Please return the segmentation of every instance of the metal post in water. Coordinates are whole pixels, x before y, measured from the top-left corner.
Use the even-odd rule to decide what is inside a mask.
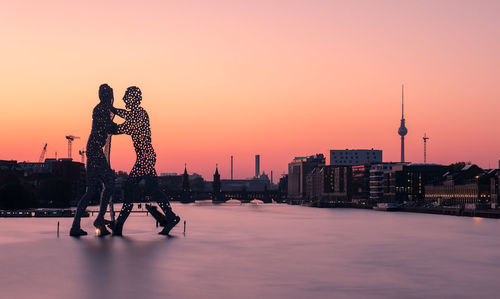
[[[184,220],[184,230],[183,234],[185,235],[186,229],[186,220]]]
[[[57,227],[57,237],[59,237],[60,226],[60,222],[58,220]]]

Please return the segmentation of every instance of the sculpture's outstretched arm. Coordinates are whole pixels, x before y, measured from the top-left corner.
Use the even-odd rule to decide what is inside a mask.
[[[113,107],[111,108],[111,112],[112,112],[122,118],[127,119],[127,118],[130,114],[130,111],[123,109],[121,109]]]
[[[110,110],[113,113],[126,120],[125,121],[125,122],[121,124],[116,125],[118,124],[112,123],[117,126],[116,127],[115,132],[112,134],[126,134],[131,135],[132,130],[130,121],[131,111],[126,110],[113,107],[111,107]]]
[[[131,135],[132,133],[132,127],[130,121],[126,119],[124,123],[120,124],[117,125],[116,135],[117,134],[126,134]]]

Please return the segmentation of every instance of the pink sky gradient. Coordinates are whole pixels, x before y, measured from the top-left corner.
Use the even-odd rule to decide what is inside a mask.
[[[13,1],[0,3],[1,72],[2,107],[0,121],[0,159],[37,161],[45,141],[51,158],[57,150],[59,157],[66,157],[66,134],[73,134],[83,138],[74,142],[73,156],[85,146],[90,129],[92,108],[98,102],[97,91],[100,83],[108,83],[115,89],[115,105],[123,107],[121,99],[126,88],[131,85],[138,85],[143,91],[143,106],[149,111],[152,127],[153,144],[158,155],[157,172],[182,172],[185,162],[191,172],[197,172],[210,179],[217,162],[223,178],[229,178],[230,154],[235,156],[235,177],[240,178],[253,176],[254,154],[261,154],[261,168],[268,173],[273,169],[276,180],[293,157],[317,153],[328,155],[328,149],[361,148],[383,149],[385,161],[399,161],[400,85],[405,84],[405,103],[408,134],[406,138],[406,160],[417,162],[423,161],[423,133],[429,135],[428,162],[443,163],[470,161],[484,167],[497,167],[500,156],[500,2],[494,1],[143,1],[89,1],[80,3],[69,1]],[[129,136],[118,136],[113,139],[112,168],[129,171],[136,157]]]

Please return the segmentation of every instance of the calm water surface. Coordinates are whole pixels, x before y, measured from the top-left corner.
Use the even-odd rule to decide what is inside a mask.
[[[40,218],[24,219],[0,218],[0,298],[287,298],[492,298],[500,296],[500,221],[490,219],[346,209],[320,209],[283,205],[202,206],[174,204],[174,209],[187,223],[186,236],[182,231],[182,224],[173,229],[171,239],[158,235],[154,220],[150,216],[131,215],[124,229],[125,238],[114,237],[98,238],[92,235],[77,239],[67,236],[72,219]],[[82,219],[83,228],[92,233],[92,217]],[[57,221],[61,222],[61,237],[56,236]]]

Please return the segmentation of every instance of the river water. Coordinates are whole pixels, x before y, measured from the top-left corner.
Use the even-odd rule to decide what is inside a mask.
[[[99,238],[92,235],[92,217],[82,219],[83,228],[90,232],[89,236],[77,239],[67,236],[72,219],[58,218],[0,218],[0,298],[278,298],[492,298],[500,296],[500,221],[490,219],[349,209],[322,209],[283,205],[246,205],[236,206],[188,205],[174,204],[174,209],[187,223],[185,236],[181,222],[172,232],[171,239],[158,235],[154,220],[149,216],[132,214],[124,228],[124,237]],[[61,224],[60,236],[55,235],[58,220]]]

